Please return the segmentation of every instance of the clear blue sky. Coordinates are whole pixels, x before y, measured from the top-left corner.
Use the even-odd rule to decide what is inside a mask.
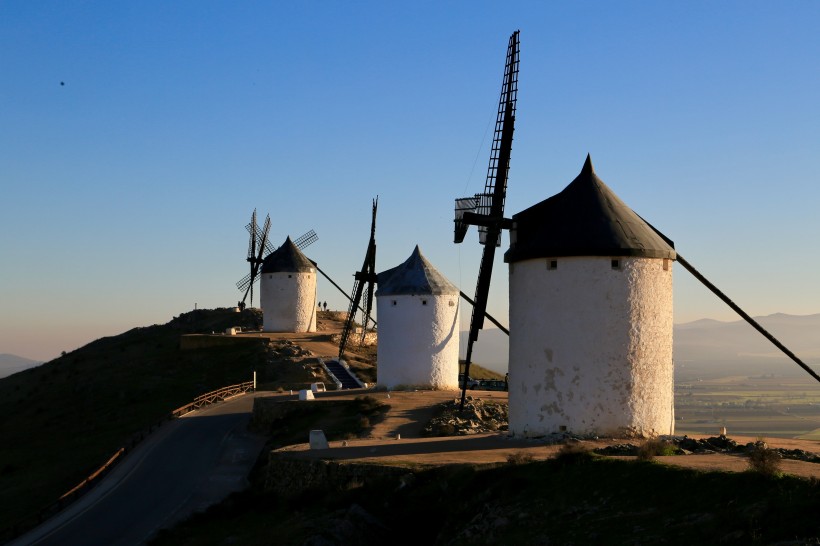
[[[364,258],[372,197],[380,195],[377,270],[403,262],[417,243],[439,270],[472,295],[481,251],[474,230],[463,245],[452,244],[453,198],[478,192],[483,186],[508,36],[521,29],[520,90],[506,213],[510,215],[558,192],[576,176],[589,152],[600,177],[628,204],[672,238],[681,253],[751,314],[820,312],[818,277],[820,109],[820,2],[542,2],[501,4],[486,2],[81,2],[5,0],[0,9],[0,351],[42,360],[136,326],[160,323],[194,307],[230,306],[241,296],[233,284],[247,272],[245,225],[253,208],[272,215],[274,243],[315,228],[321,238],[306,253],[348,290]],[[732,312],[676,265],[675,314],[677,323],[702,318],[734,319]],[[495,271],[489,311],[507,323],[506,235]],[[319,295],[334,308],[347,308],[342,296],[322,282]]]

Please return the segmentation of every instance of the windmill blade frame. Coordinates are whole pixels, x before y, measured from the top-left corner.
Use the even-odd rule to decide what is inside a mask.
[[[250,304],[253,305],[253,286],[258,277],[262,262],[264,261],[264,256],[271,224],[269,213],[261,230],[261,238],[258,243],[258,251],[255,257],[247,259],[251,262],[250,278],[244,297],[243,295],[242,304],[250,293]],[[251,234],[252,239],[256,241],[257,230],[253,230]],[[255,218],[255,210],[254,212],[254,220]]]
[[[268,239],[265,244],[264,249],[265,247],[265,256],[273,252],[276,248]],[[257,225],[255,225],[254,231],[256,235],[257,240],[261,240],[262,236],[262,232],[261,228]],[[245,227],[248,232],[251,233],[252,228],[250,223],[245,226]]]
[[[256,223],[256,208],[253,213],[252,222],[244,226],[250,235],[249,250],[247,261],[251,262],[259,260],[256,274],[254,275],[253,262],[251,268],[251,272],[247,274],[241,279],[236,284],[237,289],[244,294],[242,302],[244,303],[245,299],[249,293],[252,295],[250,288],[252,284],[257,283],[260,277],[261,265],[265,258],[278,248],[271,243],[268,234],[264,233],[264,228],[260,228]],[[318,241],[318,234],[312,229],[295,239],[294,244],[301,250]],[[264,251],[260,254],[256,251],[257,246]],[[269,222],[269,214],[266,218],[266,224]],[[259,246],[255,241],[260,241]]]
[[[467,210],[469,204],[467,198],[456,201],[456,226],[455,241],[459,242],[460,230],[466,232],[465,225],[477,225],[479,230],[479,242],[484,245],[474,300],[464,367],[464,378],[460,406],[463,410],[466,399],[467,377],[469,373],[474,342],[478,340],[478,332],[483,329],[496,246],[500,246],[502,229],[510,229],[511,221],[503,217],[514,129],[515,116],[517,101],[517,88],[520,52],[519,31],[515,31],[510,37],[506,57],[504,75],[484,192],[475,196],[475,212]],[[459,203],[464,208],[459,212]]]
[[[367,324],[371,321],[370,316],[372,309],[374,286],[376,282],[375,262],[376,252],[375,232],[378,201],[378,195],[373,201],[372,207],[371,232],[362,269],[354,274],[354,285],[347,317],[341,334],[338,359],[342,361],[357,312],[361,308],[360,303],[364,291],[366,294],[366,304],[363,310],[362,331],[361,341],[365,338]]]

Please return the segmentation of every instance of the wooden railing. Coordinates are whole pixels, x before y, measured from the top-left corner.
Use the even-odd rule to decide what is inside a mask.
[[[174,417],[179,417],[204,406],[212,404],[240,394],[246,393],[254,389],[254,381],[246,382],[229,386],[197,396],[194,401],[181,407],[176,409],[171,412]]]
[[[197,396],[194,401],[172,411],[159,420],[133,435],[126,445],[117,450],[105,463],[77,485],[63,495],[55,502],[40,511],[36,517],[13,528],[8,536],[0,536],[0,543],[16,538],[60,511],[79,498],[98,482],[137,445],[165,422],[181,416],[195,410],[254,390],[254,380],[229,386]]]

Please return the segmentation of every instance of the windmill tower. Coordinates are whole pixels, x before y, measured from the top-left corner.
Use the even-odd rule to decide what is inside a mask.
[[[510,248],[504,257],[509,266],[510,316],[509,429],[514,435],[534,437],[562,431],[593,434],[650,436],[674,433],[673,359],[672,346],[673,318],[672,263],[677,257],[672,242],[661,236],[612,192],[596,175],[588,156],[581,172],[562,192],[513,216]]]
[[[261,266],[260,297],[263,314],[263,330],[270,332],[316,332],[317,297],[316,292],[317,273],[315,264],[309,260],[288,236],[285,243],[265,258]]]
[[[410,257],[402,264],[378,275],[377,312],[379,319],[379,331],[377,384],[390,388],[405,384],[445,390],[458,388],[459,325],[458,316],[459,289],[445,278],[421,253],[417,245]]]

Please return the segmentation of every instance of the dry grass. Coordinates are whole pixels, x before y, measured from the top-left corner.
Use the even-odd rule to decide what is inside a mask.
[[[524,451],[517,451],[506,456],[507,463],[512,464],[523,464],[533,462],[534,458],[532,454]]]

